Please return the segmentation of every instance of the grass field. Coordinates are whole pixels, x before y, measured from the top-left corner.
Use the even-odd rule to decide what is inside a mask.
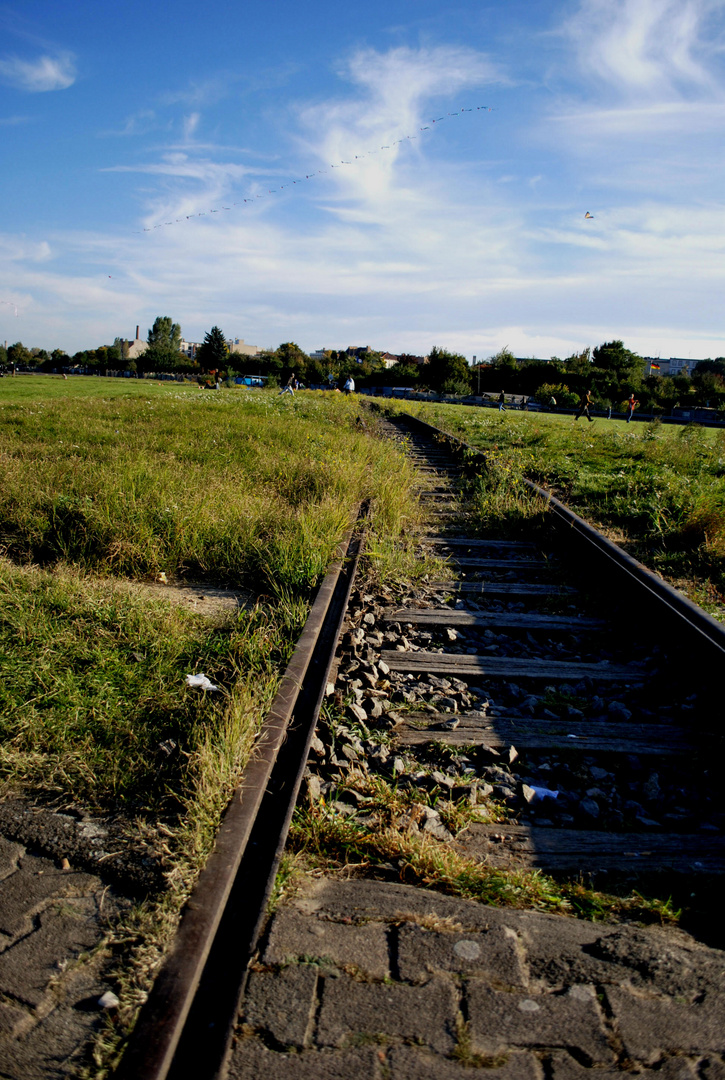
[[[294,397],[239,390],[208,392],[171,383],[29,376],[0,380],[0,709],[0,777],[7,787],[66,794],[84,805],[140,809],[188,806],[196,791],[210,790],[207,767],[225,791],[239,771],[251,739],[241,734],[255,729],[304,620],[306,604],[361,499],[372,500],[374,548],[380,574],[415,568],[398,539],[417,512],[411,491],[412,472],[399,451],[369,435],[357,404],[338,395],[304,394]],[[221,626],[132,586],[164,576],[170,581],[200,580],[250,589],[256,602]],[[222,687],[218,696],[186,689],[184,675],[202,671]],[[171,741],[174,753],[158,750]]]
[[[599,419],[593,423],[548,413],[504,412],[473,407],[408,402],[400,407],[486,451],[489,464],[488,476],[483,479],[477,496],[482,526],[504,517],[512,526],[519,518],[539,511],[519,485],[523,475],[544,486],[634,555],[689,595],[719,619],[725,619],[725,431],[693,425],[681,426]]]

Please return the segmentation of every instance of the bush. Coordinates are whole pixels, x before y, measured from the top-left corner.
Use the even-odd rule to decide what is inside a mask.
[[[552,395],[555,398],[557,406],[564,408],[574,408],[578,403],[578,397],[565,384],[543,384],[533,395],[534,400],[543,405],[549,406]]]

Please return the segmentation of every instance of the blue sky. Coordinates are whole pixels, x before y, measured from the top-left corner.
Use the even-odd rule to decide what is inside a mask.
[[[306,349],[360,345],[424,354],[434,344],[483,358],[507,344],[518,356],[563,355],[617,336],[644,355],[707,357],[725,354],[725,0],[504,0],[442,4],[428,0],[370,0],[358,6],[328,2],[190,3],[27,0],[0,6],[0,339],[71,352],[146,331],[158,314],[173,316],[189,340],[199,340],[212,325],[262,347],[293,339]]]

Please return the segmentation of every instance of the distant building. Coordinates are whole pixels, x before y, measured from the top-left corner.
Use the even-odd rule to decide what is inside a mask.
[[[701,361],[700,359],[680,358],[676,358],[672,357],[668,359],[661,358],[643,357],[646,368],[646,374],[651,374],[663,376],[668,375],[677,375],[681,374],[691,377],[695,368]]]
[[[182,339],[179,346],[179,350],[189,359],[194,359],[197,351],[201,343],[195,342],[190,342]]]
[[[237,338],[227,340],[227,345],[230,353],[239,354],[249,356],[255,356],[263,350],[259,347],[251,345],[245,343],[243,339]]]
[[[670,357],[668,362],[668,372],[670,375],[683,374],[688,376],[692,376],[694,369],[701,361],[698,359],[671,358]]]
[[[139,333],[140,328],[137,324],[136,329],[136,335],[134,340],[122,339],[122,346],[124,354],[124,359],[134,360],[147,351],[148,346],[147,342],[141,339]]]

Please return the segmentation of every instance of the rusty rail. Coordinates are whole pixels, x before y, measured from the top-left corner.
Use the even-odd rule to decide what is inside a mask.
[[[192,1076],[197,1080],[216,1076],[229,1043],[246,972],[284,848],[335,650],[364,542],[364,530],[358,527],[367,511],[364,507],[342,541],[342,553],[323,580],[267,718],[262,725],[256,751],[244,771],[219,828],[213,851],[186,905],[174,943],[143,1008],[115,1076],[117,1080],[171,1080]]]
[[[530,492],[542,500],[559,521],[592,547],[620,571],[624,572],[637,587],[644,590],[678,619],[682,629],[686,629],[696,647],[704,648],[713,663],[725,661],[725,627],[656,574],[602,534],[563,503],[550,492],[528,479],[522,482]],[[409,414],[405,414],[405,419],[417,427],[445,442],[453,449],[472,458],[482,460],[485,468],[486,453],[451,434]]]

